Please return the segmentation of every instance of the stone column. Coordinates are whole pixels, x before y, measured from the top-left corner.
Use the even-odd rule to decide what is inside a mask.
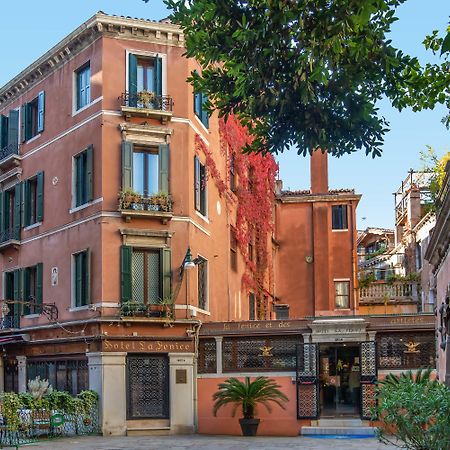
[[[27,360],[26,356],[18,356],[16,357],[18,364],[18,391],[19,393],[26,392],[27,390],[27,381],[26,360]]]
[[[195,432],[194,401],[194,384],[196,381],[194,378],[194,354],[188,353],[169,353],[170,373],[170,422],[171,434],[186,434]]]
[[[4,392],[4,361],[3,357],[0,357],[0,393],[3,392]]]
[[[223,372],[222,348],[223,339],[222,335],[218,337],[215,337],[216,345],[216,373],[218,374],[222,374]]]
[[[125,436],[127,431],[126,416],[126,353],[120,352],[95,352],[93,353],[87,353],[88,358],[89,376],[89,388],[95,391],[99,394],[100,416],[101,429],[104,436]]]

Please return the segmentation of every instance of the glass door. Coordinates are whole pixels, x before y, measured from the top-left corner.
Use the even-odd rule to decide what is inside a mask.
[[[321,387],[320,392],[321,418],[349,416],[354,417],[359,416],[360,404],[360,356],[358,346],[342,345],[330,345],[326,344],[320,346],[320,383]]]

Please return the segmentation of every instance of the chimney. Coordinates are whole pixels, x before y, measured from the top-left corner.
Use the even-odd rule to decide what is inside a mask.
[[[320,149],[318,149],[312,153],[311,157],[310,166],[311,188],[311,194],[324,194],[328,193],[328,170],[327,151],[324,152]]]

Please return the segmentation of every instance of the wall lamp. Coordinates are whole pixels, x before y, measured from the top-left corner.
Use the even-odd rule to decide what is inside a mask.
[[[180,278],[182,278],[185,270],[189,270],[193,268],[200,263],[201,259],[197,258],[193,259],[190,247],[188,247],[184,258],[180,268]]]

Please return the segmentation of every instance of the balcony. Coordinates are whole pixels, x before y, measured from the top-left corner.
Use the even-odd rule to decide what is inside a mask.
[[[119,194],[119,210],[127,222],[130,222],[132,218],[153,218],[161,220],[164,225],[173,217],[172,201],[170,196],[164,193],[160,193],[150,196],[146,196],[130,191],[121,191]]]
[[[360,287],[360,304],[366,305],[385,304],[401,304],[418,303],[418,282],[412,282],[398,281],[393,283],[385,282],[374,282],[369,284],[368,286]]]
[[[20,244],[20,229],[16,228],[10,228],[4,230],[0,232],[0,251],[1,251],[7,248],[12,247],[16,248],[21,245]]]
[[[164,319],[164,321],[170,320],[174,320],[174,307],[173,303],[163,302],[158,303],[154,304],[145,304],[140,302],[134,301],[129,301],[123,303],[120,308],[120,312],[119,313],[122,318],[145,318]]]
[[[133,117],[142,117],[160,120],[162,124],[166,124],[171,119],[172,115],[173,101],[171,97],[167,95],[157,95],[152,92],[142,91],[135,94],[127,92],[123,93],[119,99],[121,103],[121,110],[127,120]]]
[[[20,316],[16,315],[5,315],[2,317],[0,317],[0,330],[9,329],[16,329],[20,328]]]
[[[21,158],[19,155],[19,146],[16,144],[10,144],[0,150],[0,170],[4,173],[12,169],[14,169],[20,165]]]

